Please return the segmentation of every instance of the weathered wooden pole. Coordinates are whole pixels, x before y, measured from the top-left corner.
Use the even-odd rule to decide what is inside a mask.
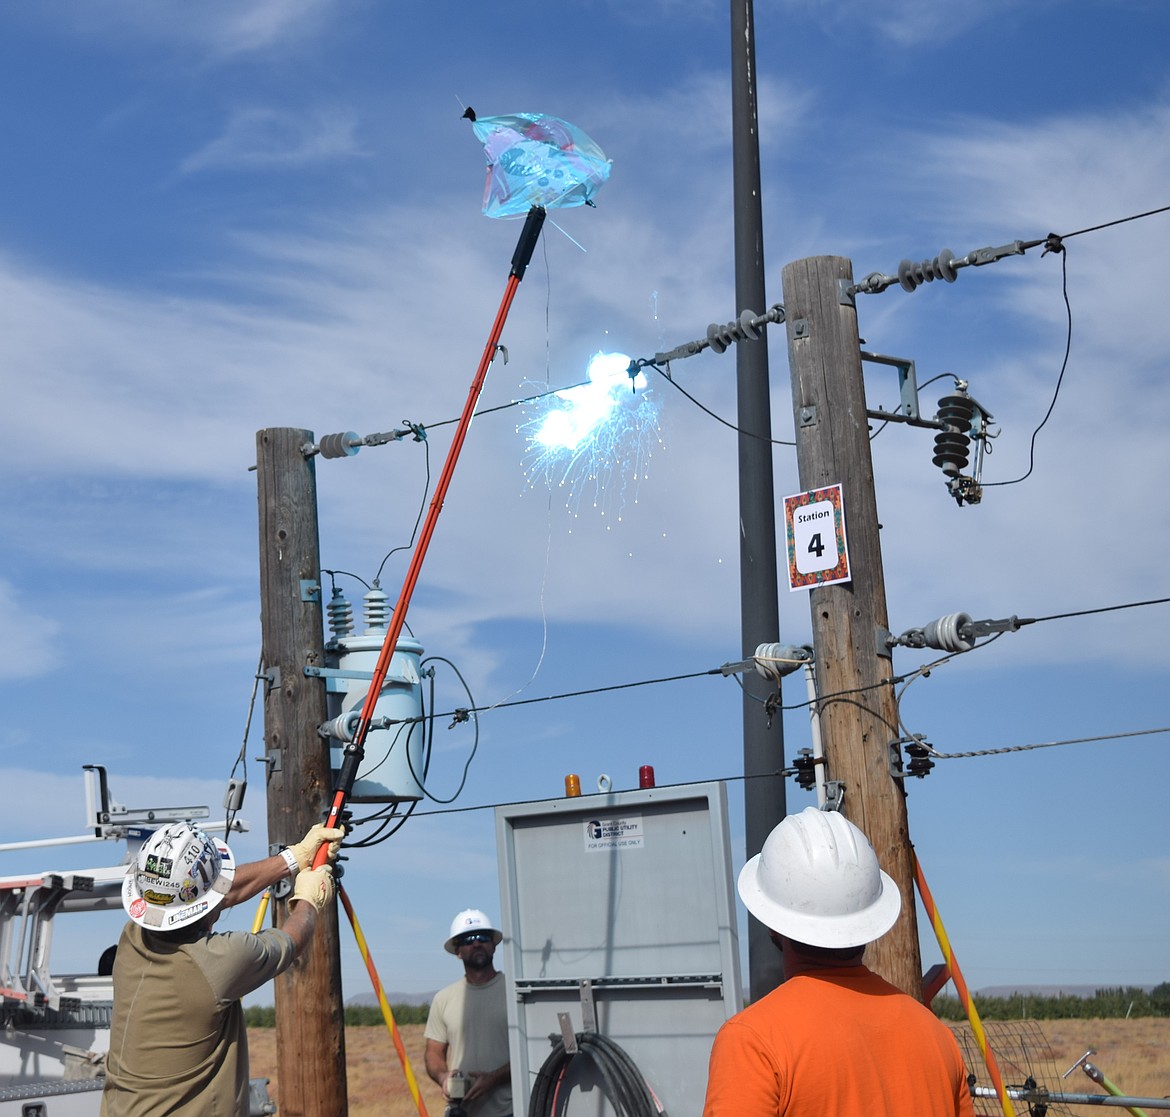
[[[329,754],[316,729],[326,718],[326,695],[321,679],[305,677],[305,666],[324,666],[316,492],[314,461],[303,450],[314,442],[311,431],[279,428],[257,432],[260,574],[263,669],[267,677],[264,711],[268,833],[271,852],[299,840],[314,823],[322,821],[331,791]],[[282,1117],[345,1117],[348,1111],[337,911],[335,904],[321,914],[310,951],[275,982],[279,1109]],[[277,919],[282,923],[287,905],[279,902]]]
[[[867,950],[867,963],[904,991],[921,1000],[922,979],[915,904],[913,864],[904,791],[890,765],[900,766],[899,734],[890,654],[878,641],[888,624],[873,473],[855,306],[847,289],[852,280],[851,261],[837,257],[811,257],[788,264],[782,273],[801,491],[841,484],[852,581],[814,588],[810,600],[823,746],[828,778],[844,786],[843,813],[869,836],[881,864],[899,886],[903,908],[896,926]]]

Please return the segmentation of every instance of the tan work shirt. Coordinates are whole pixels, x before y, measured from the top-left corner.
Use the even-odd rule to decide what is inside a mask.
[[[247,1117],[249,1110],[247,1039],[240,998],[287,968],[295,958],[292,939],[285,931],[270,929],[257,934],[243,932],[158,934],[128,921],[119,942],[114,967],[114,1008],[101,1117]]]
[[[448,1069],[484,1073],[492,1071],[510,1061],[505,978],[504,973],[497,973],[487,985],[475,986],[462,979],[439,991],[432,1001],[424,1034],[426,1039],[448,1045],[447,1062]],[[512,1094],[510,1081],[506,1080],[499,1087],[467,1107],[471,1117],[502,1117],[512,1113]]]

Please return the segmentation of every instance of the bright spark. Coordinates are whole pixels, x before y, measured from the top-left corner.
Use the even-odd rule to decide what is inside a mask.
[[[566,505],[576,514],[592,489],[592,504],[604,514],[615,506],[619,514],[644,474],[654,444],[660,442],[657,406],[641,369],[631,378],[629,374],[630,358],[624,354],[596,353],[587,366],[588,383],[559,391],[534,403],[532,415],[521,428],[527,440],[525,471],[531,485],[540,482],[566,490]]]

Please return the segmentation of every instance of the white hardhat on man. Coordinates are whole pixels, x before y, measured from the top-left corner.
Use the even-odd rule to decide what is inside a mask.
[[[768,928],[799,943],[832,948],[860,946],[877,939],[894,925],[901,907],[901,897],[893,880],[879,866],[875,852],[862,831],[840,814],[810,807],[787,817],[771,831],[760,852],[746,863],[738,877],[738,891],[747,909]]]
[[[122,899],[124,908],[134,922],[148,929],[167,931],[178,929],[204,917],[221,903],[228,891],[235,874],[235,859],[226,844],[209,836],[188,822],[177,822],[158,829],[145,840],[123,882]]]
[[[445,950],[452,955],[456,953],[455,941],[461,936],[470,932],[482,932],[491,933],[493,944],[498,944],[502,939],[502,933],[492,925],[487,916],[481,911],[477,909],[467,909],[457,914],[452,922],[449,936],[444,945]]]

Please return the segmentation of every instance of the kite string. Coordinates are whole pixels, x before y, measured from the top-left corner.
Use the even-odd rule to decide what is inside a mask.
[[[547,651],[549,631],[546,598],[549,571],[551,559],[552,523],[552,491],[550,483],[547,492],[546,521],[546,548],[539,597],[539,602],[542,627],[542,640],[540,652],[530,678],[512,692],[486,708],[490,710],[506,704],[529,688],[540,674]],[[541,247],[545,267],[546,281],[545,326],[545,383],[547,388],[551,383],[551,271],[548,258],[547,241],[542,240]]]

